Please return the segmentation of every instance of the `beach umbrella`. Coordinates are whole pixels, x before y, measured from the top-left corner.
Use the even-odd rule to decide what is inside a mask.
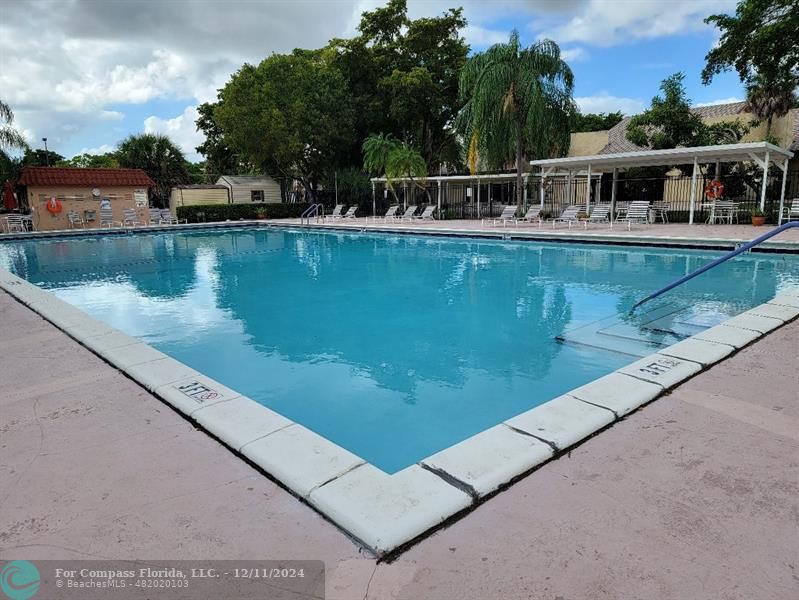
[[[4,206],[7,210],[15,210],[18,206],[16,197],[13,190],[13,186],[10,181],[6,181],[5,183],[3,196]]]

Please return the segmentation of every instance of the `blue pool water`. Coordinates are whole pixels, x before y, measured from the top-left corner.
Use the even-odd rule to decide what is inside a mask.
[[[673,292],[632,318],[626,311],[638,299],[715,257],[719,252],[623,247],[265,229],[222,230],[41,240],[0,244],[0,265],[49,290],[101,320],[155,346],[162,351],[313,430],[391,473],[476,433],[620,367],[645,354],[769,299],[781,288],[799,283],[799,256],[755,253],[725,264]]]

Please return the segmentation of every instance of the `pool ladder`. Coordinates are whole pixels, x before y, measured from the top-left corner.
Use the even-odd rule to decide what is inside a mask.
[[[301,225],[305,224],[310,225],[311,218],[315,218],[318,222],[319,218],[324,216],[324,207],[322,203],[314,203],[309,206],[301,215],[300,220]]]

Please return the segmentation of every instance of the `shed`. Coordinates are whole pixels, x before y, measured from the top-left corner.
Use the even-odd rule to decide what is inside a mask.
[[[232,203],[237,204],[262,203],[280,203],[282,198],[280,185],[276,181],[270,177],[265,175],[247,176],[232,176],[226,175],[220,177],[216,184],[227,187],[230,191],[230,198]]]
[[[170,194],[169,205],[170,210],[174,217],[177,207],[184,206],[203,205],[226,204],[230,203],[230,191],[228,187],[223,185],[218,185],[209,184],[205,185],[182,185],[173,187]]]

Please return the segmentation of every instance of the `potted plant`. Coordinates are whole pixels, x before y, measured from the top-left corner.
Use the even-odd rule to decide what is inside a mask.
[[[753,226],[760,226],[764,225],[766,217],[763,211],[758,207],[756,207],[751,210],[751,221]]]

